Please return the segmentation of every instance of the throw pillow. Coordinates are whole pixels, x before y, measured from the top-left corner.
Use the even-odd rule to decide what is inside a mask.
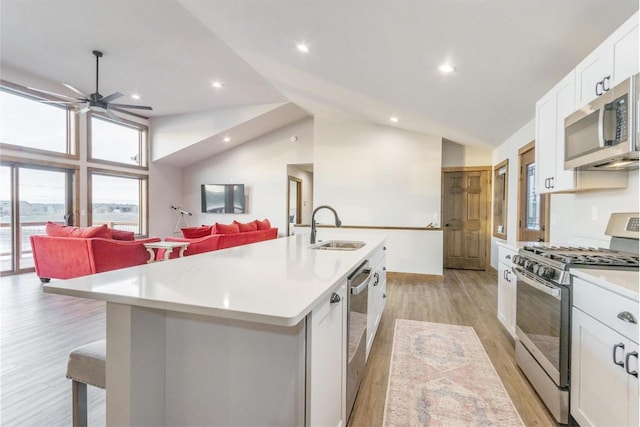
[[[240,233],[247,232],[256,231],[258,230],[258,226],[256,222],[257,221],[253,221],[248,223],[241,223],[237,221],[234,220],[234,224],[237,224],[239,228]]]
[[[105,238],[109,239],[112,237],[106,224],[99,226],[85,227],[65,226],[48,221],[45,227],[45,231],[48,236],[59,237],[86,238]]]
[[[199,227],[191,227],[181,228],[182,234],[184,238],[198,238],[207,236],[212,234],[212,230],[213,226],[203,226]]]
[[[239,226],[235,223],[231,224],[225,224],[215,223],[213,234],[236,234],[240,232]]]
[[[258,230],[269,230],[271,227],[271,225],[268,219],[261,220],[263,221],[257,220],[255,221],[258,227]]]
[[[133,241],[135,240],[135,236],[134,232],[114,229],[109,229],[110,233],[111,233],[111,237],[113,240],[128,241]]]

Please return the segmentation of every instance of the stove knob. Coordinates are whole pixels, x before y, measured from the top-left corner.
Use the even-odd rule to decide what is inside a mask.
[[[535,263],[533,261],[527,260],[526,260],[524,264],[524,269],[528,271],[532,271]]]
[[[534,263],[533,264],[532,268],[530,271],[537,275],[538,274],[542,271],[543,266],[538,265],[540,264]]]
[[[549,267],[543,267],[542,272],[539,273],[541,277],[545,278],[546,279],[553,279],[554,273],[554,272],[553,268]]]

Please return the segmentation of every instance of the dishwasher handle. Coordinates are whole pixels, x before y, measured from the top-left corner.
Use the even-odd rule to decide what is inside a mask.
[[[361,274],[367,274],[367,277],[363,282],[356,286],[350,288],[350,293],[353,295],[357,295],[364,291],[368,286],[372,278],[372,270],[370,269],[366,269],[362,270]]]

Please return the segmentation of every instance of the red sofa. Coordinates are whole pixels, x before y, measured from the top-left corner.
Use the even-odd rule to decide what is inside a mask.
[[[278,232],[278,228],[272,227],[268,221],[264,220],[243,224],[236,222],[227,225],[217,223],[212,226],[190,227],[182,229],[183,237],[166,237],[165,241],[172,242],[188,242],[190,243],[183,255],[188,256],[206,252],[238,246],[277,238]],[[174,251],[170,254],[170,260],[179,256],[178,251]],[[256,229],[259,222],[262,229]],[[164,256],[159,250],[158,257]],[[252,225],[256,222],[256,226]]]
[[[32,250],[37,275],[44,284],[51,279],[66,279],[144,264],[148,261],[150,256],[143,243],[160,242],[161,238],[151,238],[135,240],[118,240],[111,238],[111,231],[106,226],[81,228],[75,227],[65,227],[51,223],[47,225],[47,231],[54,235],[40,235],[30,236]],[[66,233],[68,237],[62,236]]]

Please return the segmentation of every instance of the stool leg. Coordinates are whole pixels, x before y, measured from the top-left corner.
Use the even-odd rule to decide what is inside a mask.
[[[72,381],[72,405],[73,427],[87,427],[87,385],[83,383],[75,381]]]

